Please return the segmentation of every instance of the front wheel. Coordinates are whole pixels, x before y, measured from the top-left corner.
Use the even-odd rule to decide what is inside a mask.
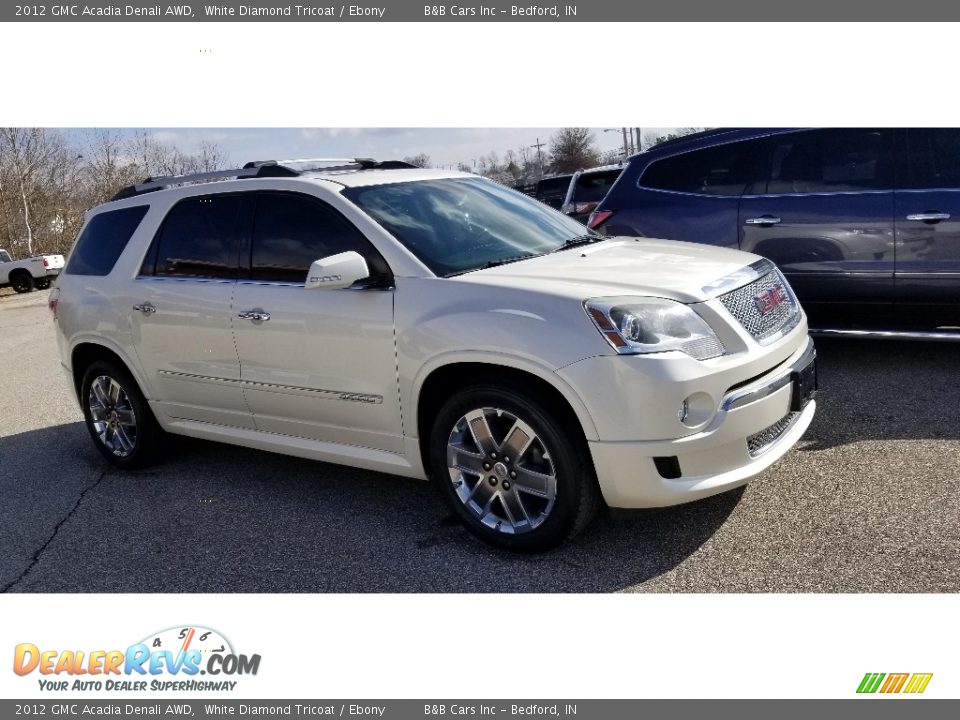
[[[431,436],[431,458],[434,480],[449,505],[470,532],[491,545],[519,552],[539,552],[555,547],[576,534],[589,522],[598,505],[598,489],[588,462],[585,441],[576,433],[564,427],[564,421],[540,402],[517,389],[490,385],[467,388],[447,401],[437,415]]]
[[[88,430],[99,452],[112,464],[123,469],[132,469],[146,466],[154,461],[160,448],[163,432],[154,417],[145,398],[131,375],[125,369],[111,362],[97,361],[88,368],[81,384],[81,401]]]

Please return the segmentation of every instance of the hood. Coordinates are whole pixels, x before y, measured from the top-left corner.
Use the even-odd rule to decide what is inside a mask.
[[[459,276],[458,280],[520,289],[541,291],[581,300],[593,297],[638,295],[660,297],[687,303],[701,302],[742,284],[745,280],[732,285],[717,281],[734,274],[741,274],[746,267],[760,259],[758,256],[736,250],[686,242],[644,238],[613,238],[593,245],[586,245],[496,267],[475,271]]]

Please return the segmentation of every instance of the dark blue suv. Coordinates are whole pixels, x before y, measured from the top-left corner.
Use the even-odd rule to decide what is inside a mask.
[[[591,216],[588,224],[606,234],[668,238],[738,248],[768,257],[783,269],[809,314],[812,329],[876,329],[950,333],[960,327],[960,129],[839,128],[835,129],[717,129],[668,141],[635,156]]]

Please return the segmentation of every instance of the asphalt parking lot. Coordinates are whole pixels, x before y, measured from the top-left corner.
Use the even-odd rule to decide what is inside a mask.
[[[0,588],[7,592],[610,592],[957,592],[960,588],[960,354],[956,345],[820,340],[820,410],[805,439],[773,469],[744,489],[685,506],[600,517],[570,545],[538,557],[519,557],[489,549],[463,532],[426,483],[212,443],[178,439],[163,465],[131,474],[110,469],[93,448],[59,365],[45,291],[23,296],[0,296]]]

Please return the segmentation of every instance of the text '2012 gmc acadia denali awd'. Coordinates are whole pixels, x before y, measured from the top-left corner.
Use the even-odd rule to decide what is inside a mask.
[[[787,282],[771,262],[740,251],[670,241],[602,237],[531,198],[470,174],[416,169],[399,162],[317,160],[250,163],[244,169],[145,181],[90,212],[51,299],[62,358],[97,448],[121,469],[141,466],[154,458],[164,431],[419,478],[431,477],[466,528],[491,544],[529,552],[555,546],[584,526],[601,500],[618,508],[663,506],[690,501],[740,486],[775,462],[801,437],[815,413],[815,356],[802,310]]]

